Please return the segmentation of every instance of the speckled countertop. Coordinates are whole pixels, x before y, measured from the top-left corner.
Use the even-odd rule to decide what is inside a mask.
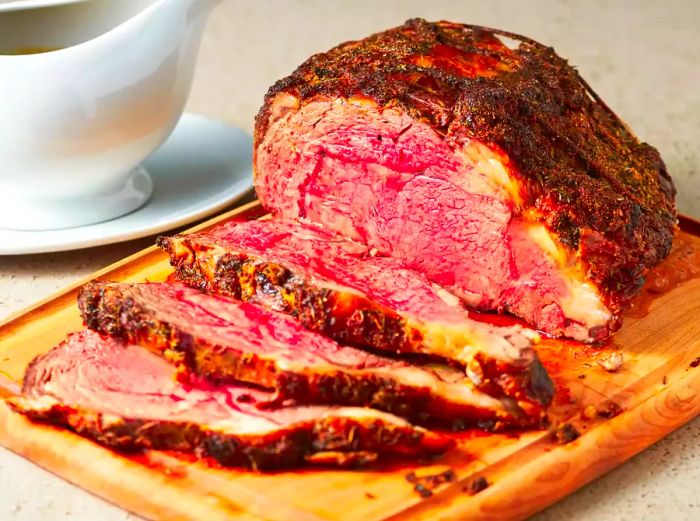
[[[266,88],[310,55],[344,40],[358,38],[416,16],[494,26],[527,35],[552,46],[574,64],[612,108],[626,120],[639,136],[659,148],[677,185],[679,210],[700,217],[700,32],[700,4],[697,0],[631,1],[478,1],[454,0],[398,1],[258,0],[254,2],[227,0],[212,13],[200,54],[200,61],[188,109],[229,121],[249,130]],[[700,519],[700,418],[696,419],[633,459],[536,516],[537,520],[675,521]],[[70,519],[112,521],[136,518],[72,486],[0,448],[0,519],[17,521]],[[64,253],[0,258],[0,318],[47,296],[71,282],[152,243],[152,237],[122,244]]]

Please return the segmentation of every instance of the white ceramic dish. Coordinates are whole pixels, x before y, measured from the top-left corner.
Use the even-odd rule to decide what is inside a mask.
[[[78,249],[133,239],[165,231],[213,214],[252,192],[252,138],[243,131],[221,122],[185,113],[165,143],[143,162],[153,181],[153,192],[147,204],[127,215],[108,221],[76,228],[47,231],[23,231],[0,229],[0,255],[37,253]]]
[[[34,0],[0,4],[0,190],[4,201],[0,208],[0,227],[23,230],[60,229],[108,220],[138,208],[149,198],[153,185],[147,171],[139,164],[167,138],[181,115],[189,92],[199,45],[207,16],[218,0]]]

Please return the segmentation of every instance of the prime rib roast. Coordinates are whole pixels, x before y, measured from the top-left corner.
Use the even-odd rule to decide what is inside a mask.
[[[419,457],[441,453],[454,443],[449,437],[409,423],[447,422],[449,426],[536,427],[545,426],[554,388],[535,351],[540,335],[511,319],[488,318],[475,310],[513,313],[545,334],[589,342],[602,340],[620,326],[621,311],[642,286],[646,273],[669,253],[676,226],[674,186],[656,149],[640,141],[552,48],[518,35],[480,27],[418,20],[314,56],[271,88],[256,119],[253,165],[257,195],[273,219],[228,223],[207,232],[158,239],[169,255],[179,282],[135,284],[93,282],[81,290],[78,303],[87,327],[29,365],[21,395],[10,400],[12,408],[34,419],[61,424],[111,447],[186,450],[226,464],[262,469],[314,464],[357,465],[388,455]]]
[[[331,234],[318,227],[295,223],[264,220],[226,223],[209,232],[162,237],[158,242],[169,254],[179,279],[201,290],[230,296],[293,315],[310,329],[319,331],[341,342],[397,353],[416,353],[440,356],[464,365],[474,384],[492,394],[511,396],[531,409],[550,402],[553,392],[553,387],[532,346],[533,332],[518,325],[498,326],[472,319],[455,297],[431,283],[420,273],[404,268],[393,258],[372,256],[366,246]]]
[[[332,404],[375,407],[422,423],[442,423],[450,426],[481,425],[495,428],[538,425],[542,419],[544,404],[525,395],[505,396],[501,386],[479,390],[467,379],[463,370],[447,367],[412,364],[343,345],[308,330],[291,317],[250,304],[219,296],[211,296],[179,284],[150,283],[146,284],[92,283],[80,290],[79,305],[86,325],[93,329],[149,348],[177,365],[185,377],[191,373],[215,382],[245,382],[274,390],[265,406],[269,408],[292,401],[299,404]],[[509,374],[497,377],[508,381]]]
[[[619,326],[621,309],[642,286],[645,273],[669,253],[676,224],[673,184],[656,149],[639,141],[572,68],[550,48],[524,37],[501,31],[453,23],[410,20],[404,25],[315,55],[270,89],[256,120],[254,167],[256,194],[275,216],[318,223],[384,254],[400,259],[479,309],[509,310],[549,334],[587,341],[602,339]]]
[[[266,469],[296,466],[305,463],[340,465],[357,465],[375,460],[379,455],[424,456],[439,453],[452,446],[452,439],[412,425],[393,415],[367,408],[332,406],[292,406],[270,411],[258,408],[257,403],[271,399],[268,392],[238,385],[215,385],[205,382],[178,383],[172,366],[148,350],[88,331],[72,334],[63,344],[36,359],[28,368],[24,380],[22,396],[9,401],[14,409],[35,419],[64,425],[103,444],[123,449],[147,448],[188,451],[213,458],[221,464]]]

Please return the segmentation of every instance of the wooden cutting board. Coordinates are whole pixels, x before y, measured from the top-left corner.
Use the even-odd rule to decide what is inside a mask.
[[[390,464],[362,471],[310,470],[264,474],[218,468],[172,454],[152,451],[136,454],[118,454],[62,429],[34,424],[14,413],[0,400],[0,444],[87,490],[126,509],[152,519],[214,519],[318,521],[322,520],[487,519],[521,519],[547,506],[623,462],[700,413],[700,336],[700,278],[694,278],[648,302],[638,302],[648,313],[638,310],[626,319],[624,327],[606,347],[583,347],[574,343],[547,342],[538,349],[558,388],[553,416],[570,422],[582,435],[568,444],[555,443],[550,432],[540,431],[511,435],[488,435],[475,431],[457,434],[458,448],[432,463]],[[0,395],[16,394],[27,362],[82,326],[75,300],[77,288],[88,280],[163,281],[171,272],[165,255],[153,246],[103,270],[0,325]],[[407,479],[406,474],[435,474],[452,468],[457,478],[434,489],[430,497],[422,498]],[[258,203],[251,204],[208,221],[195,229],[207,228],[233,217],[255,218],[263,215]],[[681,239],[700,249],[700,224],[684,218]],[[597,363],[614,352],[622,353],[624,362],[619,370],[610,374]],[[472,485],[482,476],[490,485],[474,495]]]

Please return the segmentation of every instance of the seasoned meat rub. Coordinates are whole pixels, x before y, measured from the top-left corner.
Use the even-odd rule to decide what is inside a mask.
[[[234,385],[213,386],[204,382],[182,385],[175,380],[173,369],[166,361],[145,349],[101,336],[95,332],[83,331],[72,335],[62,344],[31,362],[25,375],[22,396],[11,400],[10,406],[33,419],[64,425],[83,435],[106,445],[123,449],[151,448],[193,452],[213,458],[222,465],[268,469],[299,466],[306,463],[332,465],[356,465],[372,461],[381,455],[416,457],[440,453],[453,445],[449,438],[411,425],[396,416],[366,408],[323,406],[289,407],[273,410],[260,410],[256,404],[271,400],[268,392]]]
[[[318,227],[279,221],[228,222],[207,233],[191,234],[159,239],[159,244],[169,253],[179,279],[204,291],[227,295],[295,316],[309,328],[323,333],[341,342],[398,353],[418,353],[438,356],[464,364],[474,383],[488,392],[511,396],[520,401],[547,404],[553,395],[553,387],[532,346],[533,332],[518,325],[499,327],[472,319],[456,298],[428,281],[422,274],[405,268],[393,258],[372,256],[365,246],[329,233]]]
[[[88,327],[147,347],[176,363],[185,375],[192,373],[213,381],[243,381],[276,390],[269,397],[269,403],[259,402],[267,408],[292,401],[301,404],[333,404],[374,407],[421,422],[440,420],[456,426],[475,424],[491,427],[538,425],[543,417],[543,404],[525,395],[505,396],[501,388],[493,384],[492,394],[478,389],[466,377],[463,370],[447,367],[415,365],[338,344],[305,328],[291,317],[250,304],[219,296],[206,295],[183,285],[154,283],[144,284],[92,283],[83,288],[79,297],[80,310]],[[502,375],[499,383],[508,384],[508,375]]]
[[[315,222],[404,262],[452,291],[475,308],[511,311],[549,334],[589,341],[602,339],[619,326],[620,311],[643,284],[645,273],[669,253],[676,224],[673,184],[656,149],[639,141],[572,68],[550,48],[522,36],[475,26],[410,19],[405,25],[315,55],[270,89],[256,121],[254,167],[256,191],[263,204],[278,217]]]

